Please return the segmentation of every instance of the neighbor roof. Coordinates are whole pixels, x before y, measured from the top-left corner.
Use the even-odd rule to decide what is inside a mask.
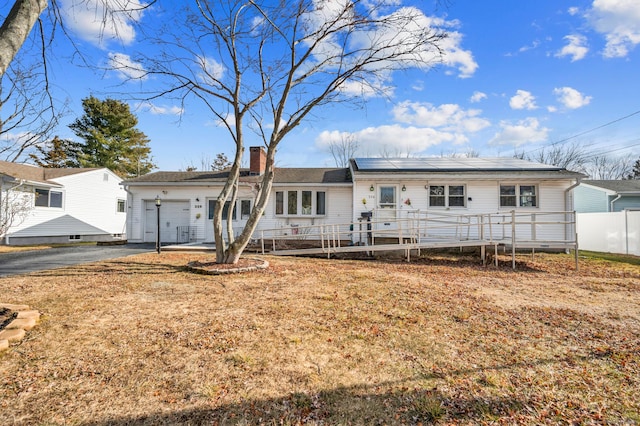
[[[22,164],[4,161],[0,161],[0,173],[11,177],[15,179],[22,179],[33,182],[52,183],[48,180],[94,170],[98,168],[44,168],[27,164]]]
[[[351,160],[354,171],[367,172],[464,172],[497,171],[564,171],[564,168],[507,157],[483,158],[428,157],[426,158],[356,158]]]
[[[614,191],[618,193],[640,193],[640,180],[583,180],[582,183],[601,188],[608,190]]]
[[[350,183],[349,172],[348,168],[276,168],[274,172],[274,183],[323,183],[327,184],[338,183]],[[224,182],[228,176],[229,171],[206,171],[172,172],[160,171],[124,181],[126,184],[147,183],[203,183]],[[261,176],[251,175],[248,169],[241,169],[241,179],[248,181],[257,182]]]

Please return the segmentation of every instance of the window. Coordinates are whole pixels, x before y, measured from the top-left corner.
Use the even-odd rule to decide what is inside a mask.
[[[326,213],[326,209],[325,198],[326,196],[324,191],[320,191],[316,192],[316,214],[319,215],[325,215]]]
[[[276,215],[283,215],[284,213],[283,204],[284,206],[284,192],[276,192]]]
[[[248,219],[251,213],[251,201],[249,200],[241,200],[241,212],[240,217],[241,215],[241,220],[245,220]]]
[[[429,207],[466,207],[465,200],[466,196],[465,191],[465,185],[429,185]]]
[[[117,213],[124,213],[125,211],[125,206],[126,204],[124,199],[118,199],[117,202]]]
[[[62,192],[56,191],[51,191],[47,189],[41,189],[35,188],[35,206],[40,207],[49,207],[62,208]]]
[[[208,219],[211,220],[213,219],[215,206],[216,206],[217,200],[208,200]],[[228,219],[229,210],[231,205],[230,201],[226,201],[223,209],[222,216],[223,221]],[[232,220],[236,220],[236,209],[234,204],[232,211]]]
[[[396,194],[395,196],[396,186],[380,186],[380,195],[379,208],[387,208],[396,209]]]
[[[302,216],[321,216],[326,214],[326,193],[323,191],[317,191],[304,190],[300,191],[276,191],[275,196],[275,215]],[[286,200],[286,212],[285,209],[285,198]]]
[[[535,185],[500,185],[500,207],[537,207],[537,189]]]
[[[292,215],[296,215],[298,210],[297,209],[298,192],[296,191],[288,191],[288,195],[287,200],[288,200],[287,209],[287,214]]]
[[[70,235],[69,237],[69,241],[81,241],[81,239],[82,239],[80,235]]]
[[[302,208],[301,213],[304,215],[311,215],[312,213],[312,191],[302,191],[302,200],[301,198]]]

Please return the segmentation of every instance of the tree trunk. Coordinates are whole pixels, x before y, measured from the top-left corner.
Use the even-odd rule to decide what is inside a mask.
[[[16,0],[10,12],[0,28],[0,78],[2,78],[13,59],[24,43],[40,15],[47,7],[48,0]]]

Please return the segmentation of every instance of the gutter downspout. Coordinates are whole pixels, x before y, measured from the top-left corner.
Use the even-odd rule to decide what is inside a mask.
[[[579,186],[581,182],[581,178],[576,178],[576,183],[572,185],[565,190],[565,212],[569,211],[568,210],[568,204],[569,192]],[[575,210],[575,206],[574,204],[572,209],[574,218],[573,223],[574,232],[573,232],[576,244],[577,244],[577,218]],[[570,230],[565,229],[565,239],[569,239],[570,235]]]
[[[621,197],[622,199],[622,194],[618,194],[617,197],[610,202],[610,207],[609,211],[612,212],[614,212],[614,203],[620,199]]]
[[[132,218],[132,211],[133,195],[128,188],[127,184],[121,183],[124,190],[128,195],[127,198],[126,209],[126,213],[125,230],[127,241],[129,240]],[[130,213],[131,210],[131,215]]]

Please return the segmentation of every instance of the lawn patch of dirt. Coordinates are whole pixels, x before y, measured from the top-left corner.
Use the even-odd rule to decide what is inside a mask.
[[[236,273],[250,272],[267,269],[269,264],[266,260],[255,258],[240,258],[238,262],[234,264],[226,264],[200,260],[187,263],[187,269],[193,272],[202,274],[215,275],[231,274]]]
[[[581,261],[579,273],[574,270],[573,257],[561,254],[518,257],[518,271],[510,269],[510,258],[499,256],[500,268],[481,266],[476,256],[432,256],[411,262],[265,257],[270,266],[267,270],[228,275],[199,275],[185,270],[184,265],[203,260],[202,254],[163,251],[27,275],[0,279],[0,293],[13,299],[4,302],[36,305],[47,318],[20,343],[0,355],[0,411],[9,424],[87,425],[164,424],[499,424],[640,424],[640,266],[589,259]]]

